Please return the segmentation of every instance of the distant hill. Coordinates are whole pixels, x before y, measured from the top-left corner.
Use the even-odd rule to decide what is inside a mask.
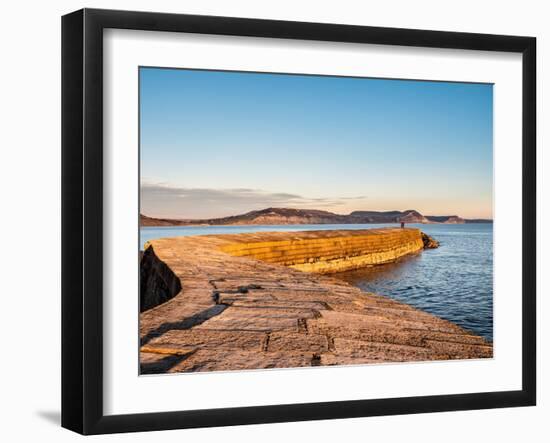
[[[465,219],[465,223],[493,223],[493,220],[491,219]]]
[[[355,211],[350,214],[349,217],[360,218],[364,220],[360,223],[398,223],[402,222],[411,223],[429,223],[429,220],[417,211],[415,210],[407,210],[405,211],[388,211],[384,212],[374,211]]]
[[[357,224],[380,223],[421,223],[425,224],[436,223],[452,224],[473,223],[492,222],[492,220],[483,220],[479,219],[471,220],[464,219],[455,215],[449,216],[424,216],[415,210],[397,211],[355,211],[347,215],[342,215],[320,210],[284,208],[268,208],[228,217],[205,219],[175,219],[155,218],[140,214],[140,226],[174,226],[197,225],[279,225],[302,224]]]
[[[454,215],[450,216],[426,216],[427,219],[431,222],[439,223],[454,224],[463,224],[467,222],[466,220],[458,216]]]
[[[189,225],[190,223],[180,220],[170,219],[156,218],[145,216],[147,215],[140,214],[140,226],[170,226],[185,225]]]

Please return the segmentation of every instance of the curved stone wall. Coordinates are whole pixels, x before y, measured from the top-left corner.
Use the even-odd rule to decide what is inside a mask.
[[[419,229],[411,228],[401,229],[389,229],[316,231],[293,233],[286,232],[249,234],[242,234],[231,239],[231,243],[220,248],[225,252],[233,256],[248,257],[267,262],[294,268],[305,272],[326,273],[340,272],[358,268],[392,262],[403,256],[420,251],[424,248],[423,234]]]

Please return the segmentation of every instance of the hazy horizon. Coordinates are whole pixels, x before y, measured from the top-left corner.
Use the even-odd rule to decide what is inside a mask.
[[[492,219],[493,141],[493,85],[419,81],[145,68],[140,68],[140,123],[141,213],[153,217],[187,219],[217,218],[273,207],[323,210],[339,214],[362,210],[386,211],[414,209],[425,215],[456,215],[466,218]]]

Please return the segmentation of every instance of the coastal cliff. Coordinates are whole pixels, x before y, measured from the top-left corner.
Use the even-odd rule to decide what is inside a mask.
[[[149,259],[154,262],[152,268],[166,266],[180,282],[180,290],[171,299],[140,313],[140,373],[154,373],[278,368],[383,362],[485,358],[492,357],[492,344],[452,323],[391,299],[363,291],[345,282],[322,274],[333,271],[347,261],[356,267],[356,258],[364,259],[371,254],[370,264],[385,263],[429,246],[418,229],[394,229],[355,231],[315,231],[196,236],[158,239],[148,242]]]

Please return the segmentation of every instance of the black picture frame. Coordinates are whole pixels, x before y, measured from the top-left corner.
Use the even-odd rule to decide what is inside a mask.
[[[93,434],[249,424],[494,408],[536,405],[536,38],[526,37],[401,29],[207,16],[83,9],[64,16],[62,20],[62,426],[83,434]],[[275,405],[106,416],[103,411],[103,302],[102,298],[103,236],[103,143],[103,30],[108,28],[309,40],[509,52],[522,54],[523,73],[522,124],[523,181],[522,272],[522,390],[494,392],[300,404]]]

